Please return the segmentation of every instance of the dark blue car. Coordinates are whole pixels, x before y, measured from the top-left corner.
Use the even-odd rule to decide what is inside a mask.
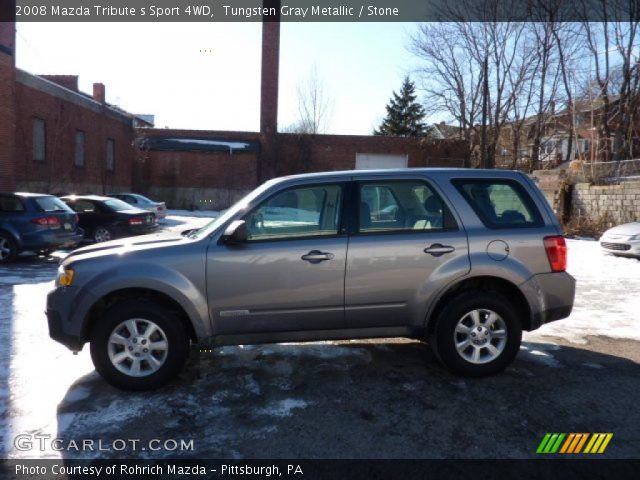
[[[84,231],[78,226],[78,216],[63,202],[58,198],[52,195],[29,193],[0,193],[0,264],[13,260],[21,251],[31,251],[46,254],[55,249],[75,247],[82,239]]]

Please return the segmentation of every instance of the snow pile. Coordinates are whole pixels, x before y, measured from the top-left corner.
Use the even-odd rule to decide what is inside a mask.
[[[559,337],[574,343],[586,343],[586,336],[603,336],[640,341],[640,274],[640,261],[633,258],[616,257],[602,252],[598,242],[581,240],[568,240],[568,272],[577,279],[576,296],[573,311],[569,318],[550,323],[535,331],[524,335],[527,341],[545,341],[544,337]]]

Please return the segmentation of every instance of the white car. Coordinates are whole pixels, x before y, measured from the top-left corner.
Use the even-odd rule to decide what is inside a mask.
[[[155,202],[148,198],[140,194],[132,193],[111,193],[106,195],[110,197],[117,198],[131,205],[142,209],[151,211],[155,213],[157,219],[161,220],[165,218],[167,214],[167,211],[165,202]]]
[[[610,229],[605,232],[600,239],[600,245],[604,251],[615,255],[635,257],[640,258],[640,222],[634,222],[617,226]]]

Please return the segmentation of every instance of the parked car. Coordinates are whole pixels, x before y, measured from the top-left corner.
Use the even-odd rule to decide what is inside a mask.
[[[60,197],[78,215],[80,225],[85,231],[86,237],[96,242],[105,242],[120,237],[125,237],[150,233],[158,227],[155,215],[151,212],[134,207],[118,199],[93,195],[71,196]]]
[[[640,221],[619,225],[608,230],[600,237],[600,247],[606,252],[619,256],[626,256],[640,258]]]
[[[160,220],[165,218],[167,214],[165,202],[156,202],[142,195],[134,193],[109,193],[107,196],[119,199],[129,204],[138,208],[151,211],[155,214],[157,219]]]
[[[520,349],[521,333],[569,316],[574,301],[575,280],[565,272],[567,250],[560,226],[544,197],[531,180],[521,172],[459,169],[405,169],[401,170],[337,172],[291,176],[268,181],[203,228],[178,236],[160,236],[125,242],[117,241],[76,250],[61,263],[54,289],[48,294],[47,313],[51,337],[77,352],[88,341],[95,368],[109,382],[122,389],[141,390],[162,386],[179,373],[185,363],[191,343],[203,346],[401,336],[428,341],[443,364],[457,374],[475,376],[494,374],[509,365]]]
[[[83,232],[78,225],[78,217],[74,212],[55,196],[35,193],[0,193],[0,264],[13,260],[21,251],[34,251],[38,253],[46,254],[53,250],[61,248],[71,248],[75,246],[82,240]]]

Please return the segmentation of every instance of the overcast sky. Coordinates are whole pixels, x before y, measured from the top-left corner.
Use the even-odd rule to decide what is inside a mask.
[[[107,101],[134,113],[155,114],[157,127],[257,131],[259,127],[261,23],[18,23],[17,48],[17,67],[38,74],[80,74],[80,89],[90,93],[93,81],[106,83]],[[403,77],[417,68],[416,60],[406,49],[409,37],[416,27],[413,23],[282,23],[281,28],[279,129],[294,123],[297,112],[296,85],[315,68],[330,94],[334,111],[326,133],[349,134],[370,134],[385,115],[385,106],[393,91],[400,88]]]

